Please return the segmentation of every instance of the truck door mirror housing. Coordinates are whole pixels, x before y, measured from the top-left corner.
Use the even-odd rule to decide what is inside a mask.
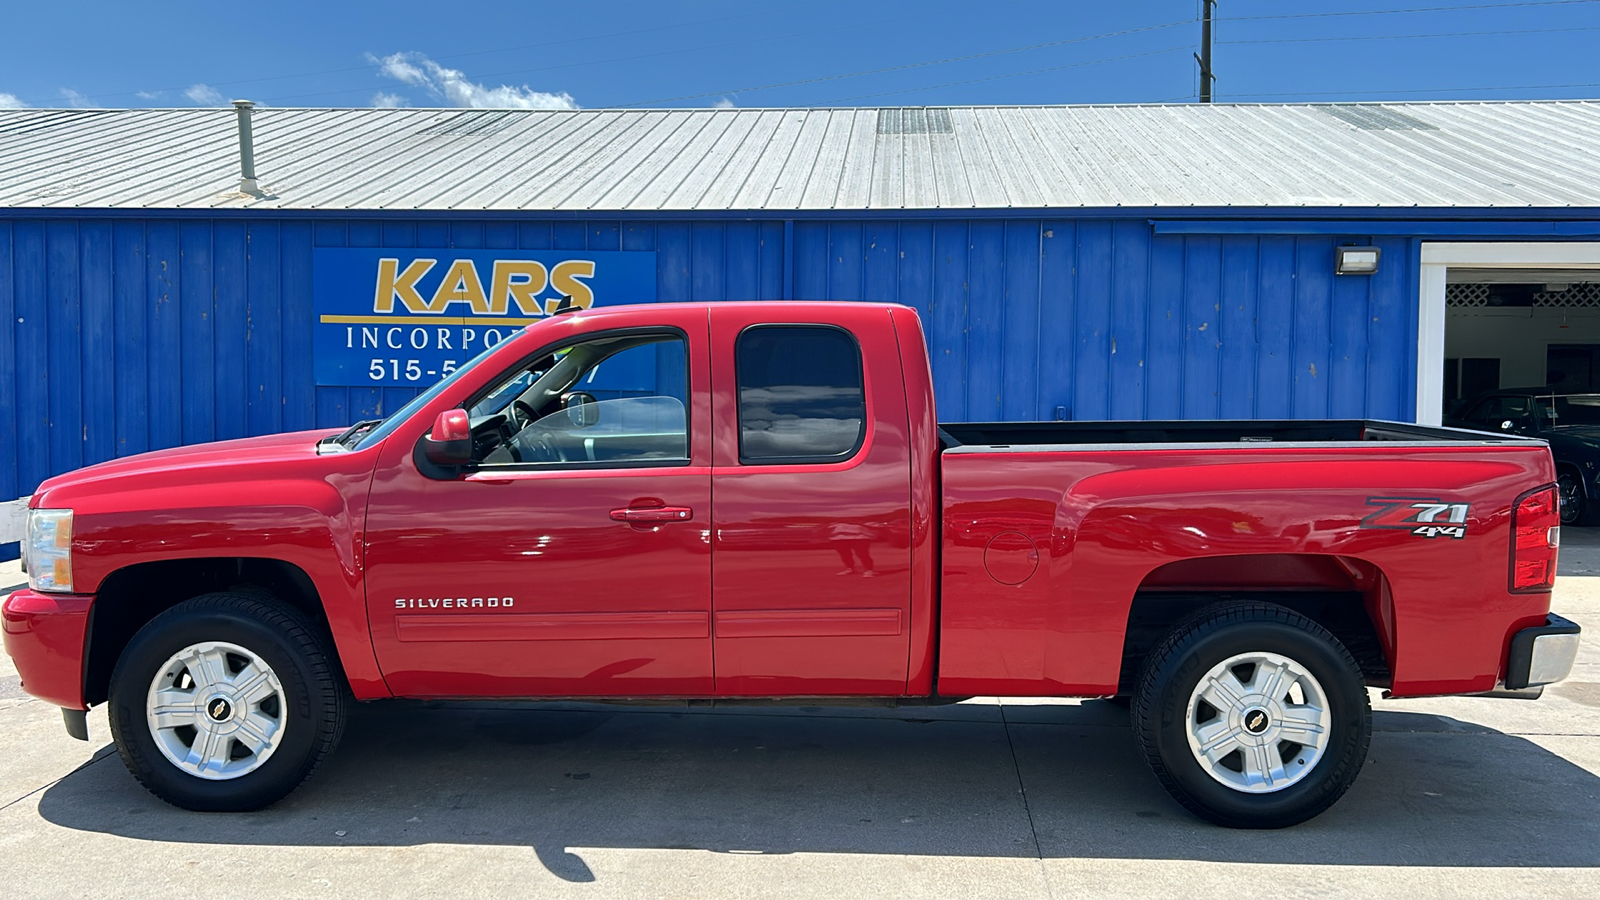
[[[442,467],[457,467],[469,464],[472,458],[472,442],[470,421],[464,409],[452,409],[441,412],[436,419],[430,432],[423,440],[424,453],[429,462]]]
[[[582,428],[591,427],[599,422],[599,412],[597,399],[591,393],[576,391],[565,395],[563,401],[569,420],[573,426]]]

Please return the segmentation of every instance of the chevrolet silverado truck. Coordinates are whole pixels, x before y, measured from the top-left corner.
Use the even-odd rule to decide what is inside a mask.
[[[1371,687],[1393,696],[1531,694],[1569,674],[1580,629],[1549,611],[1560,530],[1556,474],[1545,442],[1375,420],[938,424],[922,325],[911,308],[867,303],[730,303],[615,306],[552,315],[485,352],[380,422],[156,451],[48,479],[31,498],[25,556],[29,585],[3,603],[4,641],[30,694],[63,708],[69,734],[87,739],[85,709],[104,702],[121,759],[161,799],[191,810],[255,810],[288,795],[335,748],[352,702],[396,698],[498,698],[932,704],[979,696],[1120,698],[1128,703],[1137,747],[1175,799],[1197,815],[1231,827],[1283,827],[1319,814],[1353,783],[1368,751]]]

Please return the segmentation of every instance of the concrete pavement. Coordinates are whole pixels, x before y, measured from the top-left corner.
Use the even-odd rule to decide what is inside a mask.
[[[320,773],[282,804],[254,815],[194,814],[168,807],[139,788],[111,749],[103,709],[91,714],[91,743],[68,739],[55,709],[21,695],[11,662],[0,655],[0,894],[10,897],[232,894],[333,897],[475,895],[628,897],[1300,897],[1359,893],[1364,897],[1600,896],[1600,646],[1600,535],[1569,528],[1555,607],[1591,634],[1574,678],[1536,702],[1472,699],[1377,701],[1371,755],[1355,788],[1331,811],[1303,826],[1278,832],[1235,832],[1200,823],[1169,800],[1133,750],[1125,714],[1102,702],[981,700],[935,709],[742,708],[703,710],[562,705],[383,703],[357,708],[341,748]],[[13,563],[0,565],[0,593],[21,580]]]

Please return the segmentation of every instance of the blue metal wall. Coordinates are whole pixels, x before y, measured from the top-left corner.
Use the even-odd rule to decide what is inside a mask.
[[[661,301],[783,298],[897,301],[918,308],[928,329],[941,417],[947,420],[1267,417],[1411,417],[1414,403],[1418,240],[1410,237],[1377,237],[1385,263],[1376,277],[1333,276],[1334,236],[1155,234],[1146,219],[1000,219],[629,222],[52,217],[0,219],[0,498],[25,495],[49,475],[144,450],[278,431],[337,425],[394,410],[413,390],[314,387],[311,372],[311,251],[314,246],[650,250],[658,252],[658,297]]]

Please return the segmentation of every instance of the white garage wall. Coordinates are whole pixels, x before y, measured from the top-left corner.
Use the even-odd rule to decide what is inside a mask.
[[[20,541],[25,535],[25,527],[29,497],[24,497],[12,501],[0,502],[0,545]]]
[[[1600,309],[1530,308],[1452,308],[1447,310],[1445,336],[1445,358],[1485,357],[1501,359],[1500,387],[1543,386],[1546,376],[1546,351],[1549,344],[1600,344]]]

